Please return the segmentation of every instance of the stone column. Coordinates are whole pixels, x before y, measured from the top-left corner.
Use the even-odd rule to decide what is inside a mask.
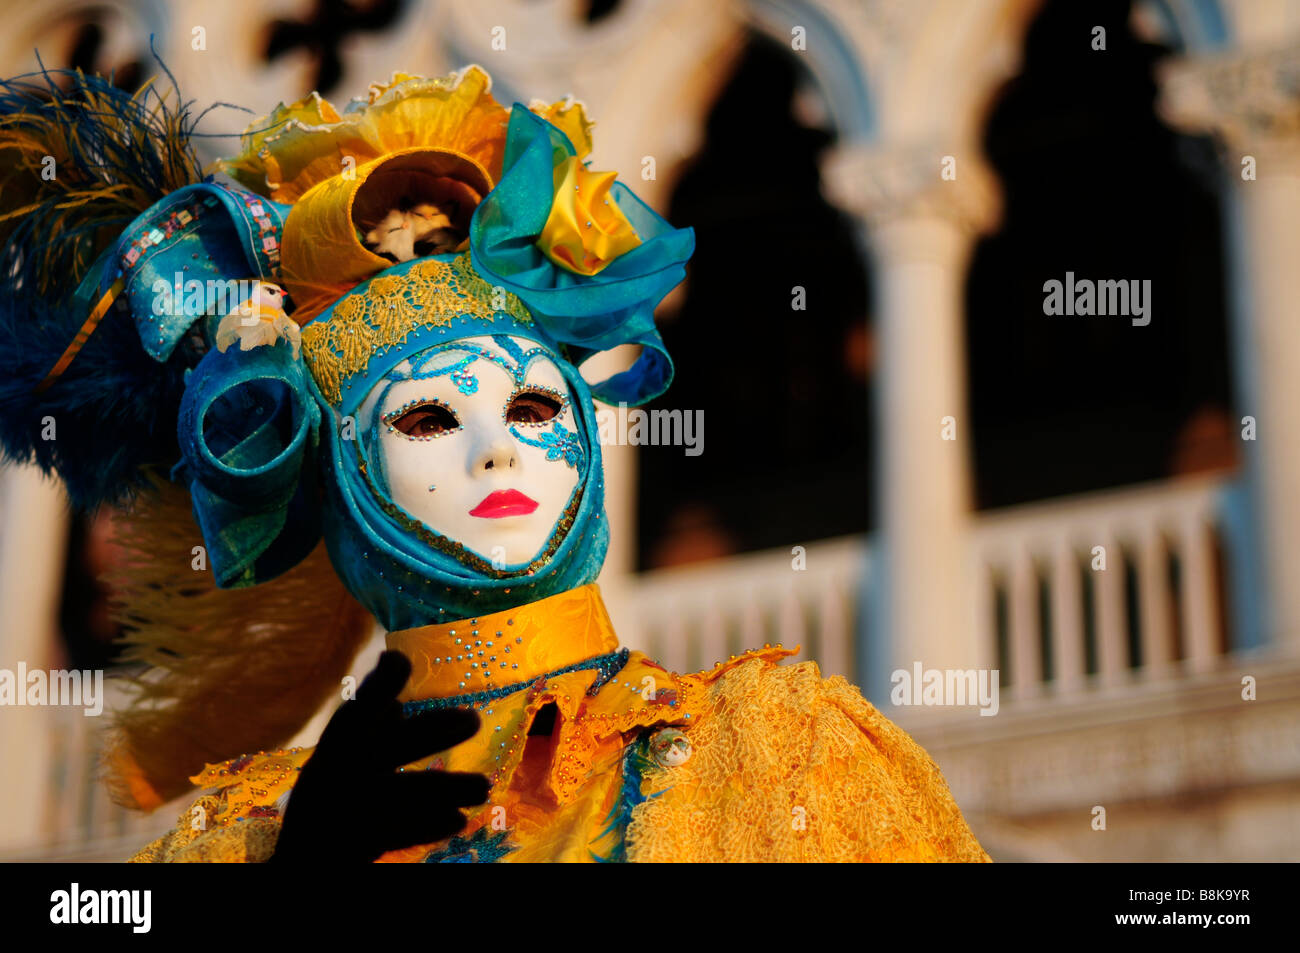
[[[964,312],[965,277],[976,235],[996,222],[999,203],[994,177],[974,149],[924,147],[903,151],[880,151],[865,146],[837,154],[826,170],[828,184],[837,204],[861,217],[874,266],[875,318],[879,342],[876,457],[879,470],[877,571],[868,625],[872,643],[891,643],[889,668],[910,668],[918,660],[926,668],[970,668],[986,663],[987,655],[975,641],[974,598],[967,551],[967,529],[971,508],[970,463],[972,432],[967,407]],[[880,670],[869,674],[871,694],[880,696]],[[944,179],[945,156],[951,157],[952,179]],[[877,670],[886,659],[874,651]]]
[[[63,665],[56,640],[58,608],[61,593],[67,530],[66,504],[62,489],[31,466],[6,466],[0,470],[0,665],[16,675],[21,662],[28,672]],[[0,849],[29,845],[49,833],[47,826],[56,809],[60,794],[52,786],[54,774],[53,726],[58,708],[17,706],[0,709]],[[63,792],[62,797],[80,797],[82,792]],[[26,685],[15,685],[16,691],[25,693]]]
[[[1300,69],[1300,43],[1278,50],[1212,58],[1190,57],[1172,62],[1163,72],[1161,110],[1168,121],[1189,131],[1217,134],[1224,146],[1223,157],[1228,182],[1225,222],[1232,281],[1232,343],[1239,415],[1255,418],[1256,440],[1242,440],[1245,477],[1252,494],[1264,565],[1263,578],[1255,584],[1265,592],[1264,637],[1292,653],[1300,652],[1300,458],[1300,100],[1294,81]],[[1237,602],[1258,597],[1255,591],[1238,591]]]

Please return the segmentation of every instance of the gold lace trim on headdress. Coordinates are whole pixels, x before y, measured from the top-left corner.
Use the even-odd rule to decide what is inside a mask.
[[[339,301],[329,316],[310,322],[302,329],[302,348],[305,361],[323,395],[333,405],[341,404],[343,379],[365,372],[373,354],[403,343],[414,329],[448,326],[454,319],[465,315],[489,321],[502,312],[522,324],[532,324],[532,317],[522,302],[512,293],[489,284],[472,269],[468,251],[449,263],[431,259],[420,262],[402,275],[387,275],[372,279],[365,291],[351,294]]]

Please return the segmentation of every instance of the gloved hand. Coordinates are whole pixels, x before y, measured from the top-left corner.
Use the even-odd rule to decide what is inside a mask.
[[[458,708],[428,711],[406,719],[396,697],[410,676],[411,664],[399,651],[385,651],[354,697],[334,713],[292,790],[271,862],[372,862],[387,851],[436,842],[461,831],[468,821],[458,808],[484,803],[491,786],[483,774],[434,771],[397,772],[397,768],[467,740],[477,732],[480,722],[473,710]]]

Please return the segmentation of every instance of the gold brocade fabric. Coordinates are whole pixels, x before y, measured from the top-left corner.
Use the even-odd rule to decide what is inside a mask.
[[[532,324],[531,315],[515,295],[492,287],[473,270],[468,251],[449,263],[433,259],[422,260],[402,275],[383,276],[372,281],[365,292],[352,293],[341,299],[328,317],[308,323],[301,331],[303,356],[325,398],[335,405],[341,403],[343,379],[364,372],[372,357],[404,342],[414,329],[445,326],[464,313],[489,320],[500,310],[521,324]]]
[[[703,716],[688,734],[694,753],[685,764],[647,774],[644,790],[650,799],[636,810],[627,831],[628,857],[639,861],[878,862],[905,861],[986,862],[990,860],[967,826],[937,766],[909,735],[887,719],[842,677],[822,678],[815,662],[776,666],[766,657],[704,673],[709,692]]]
[[[482,729],[471,741],[407,767],[483,772],[493,781],[489,803],[471,812],[466,830],[449,841],[385,854],[380,862],[416,862],[432,859],[526,861],[987,861],[928,754],[841,678],[822,679],[815,663],[778,664],[795,651],[776,647],[747,652],[704,672],[677,676],[635,651],[613,678],[588,695],[599,674],[587,669],[543,678],[546,673],[617,650],[617,641],[595,584],[503,613],[389,635],[389,645],[410,657],[414,669],[401,700],[442,697],[524,682],[529,687],[479,707]],[[270,752],[209,767],[194,783],[219,788],[182,815],[175,830],[133,858],[142,861],[260,861],[271,855],[282,800],[309,751]],[[636,756],[641,738],[670,728],[680,733],[677,759]],[[550,736],[527,734],[534,717],[549,702],[557,707],[556,725]],[[198,807],[206,825],[201,831],[193,820]]]

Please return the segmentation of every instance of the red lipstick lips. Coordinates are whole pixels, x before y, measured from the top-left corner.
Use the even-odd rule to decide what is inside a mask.
[[[499,518],[530,514],[538,508],[539,503],[515,489],[494,491],[469,512],[471,516],[483,518]]]

